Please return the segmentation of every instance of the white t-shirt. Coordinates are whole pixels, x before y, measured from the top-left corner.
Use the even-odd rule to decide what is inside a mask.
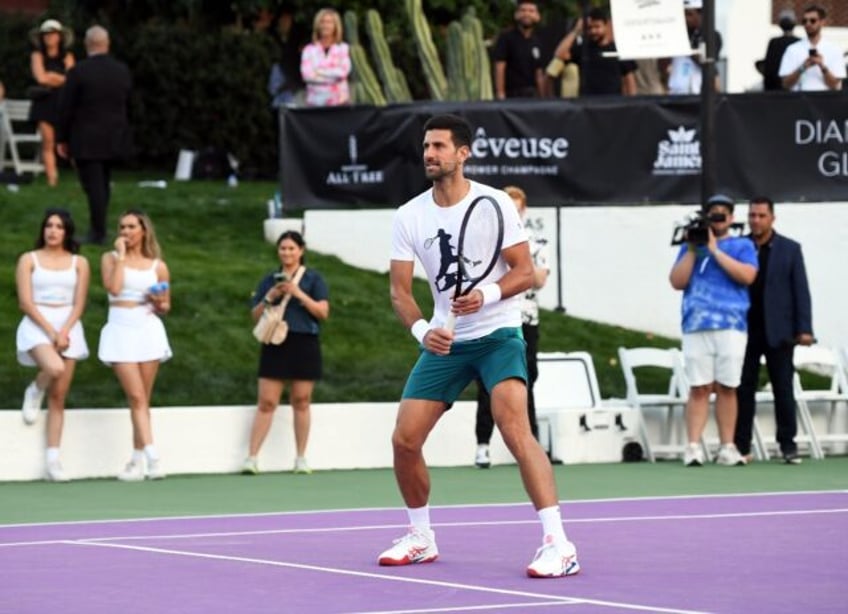
[[[457,267],[456,256],[461,223],[470,204],[477,196],[486,195],[493,197],[500,207],[504,222],[504,236],[502,250],[527,240],[527,234],[511,199],[505,192],[470,180],[470,191],[463,200],[451,207],[440,207],[433,200],[432,189],[413,198],[398,209],[393,221],[391,259],[402,261],[419,261],[423,266],[434,300],[434,312],[429,324],[432,328],[444,326],[454,294]],[[483,306],[478,313],[457,317],[454,340],[463,341],[480,338],[500,328],[521,326],[521,314],[522,294],[520,294]],[[493,269],[476,287],[495,282],[508,272],[509,267],[500,256]]]
[[[789,46],[783,54],[779,70],[779,76],[783,78],[796,71],[809,56],[809,50],[813,47],[807,37],[798,41]],[[846,69],[842,51],[838,46],[821,38],[815,47],[822,56],[824,64],[835,77],[845,79],[846,75]],[[822,71],[818,65],[804,71],[797,83],[793,86],[792,91],[819,91],[828,89]]]

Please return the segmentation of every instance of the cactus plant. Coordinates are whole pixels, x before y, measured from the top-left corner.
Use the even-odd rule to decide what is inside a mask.
[[[349,47],[355,86],[355,102],[359,103],[379,105],[386,105],[387,102],[375,74],[369,63],[367,55],[359,41],[358,30],[358,20],[354,11],[346,11],[344,15],[345,34]]]
[[[380,77],[387,100],[394,103],[411,101],[411,96],[404,76],[395,66],[392,60],[390,51],[384,35],[383,23],[379,14],[375,9],[369,9],[366,14],[366,30],[371,43],[372,57]]]
[[[432,98],[440,101],[446,99],[448,87],[444,71],[432,38],[429,26],[423,12],[421,0],[406,0],[405,5],[414,35],[417,49]]]

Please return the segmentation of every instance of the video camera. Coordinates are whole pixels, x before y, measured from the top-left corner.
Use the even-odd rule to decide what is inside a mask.
[[[710,225],[714,222],[724,222],[726,219],[726,214],[722,213],[711,213],[708,211],[700,210],[689,217],[687,221],[676,226],[672,236],[671,245],[676,246],[685,243],[691,243],[695,245],[704,245],[708,243],[709,239],[709,231]]]

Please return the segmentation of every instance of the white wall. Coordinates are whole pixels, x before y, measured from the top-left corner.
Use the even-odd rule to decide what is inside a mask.
[[[696,210],[694,206],[644,206],[600,207],[567,207],[561,209],[563,305],[569,315],[672,337],[680,337],[680,294],[670,287],[667,276],[677,251],[669,243],[674,225]],[[848,259],[848,203],[778,204],[776,229],[802,244],[813,298],[814,330],[820,342],[836,346],[848,346],[848,286],[841,264]],[[307,211],[305,218],[305,234],[310,249],[334,255],[355,266],[382,272],[388,271],[393,210],[385,210]],[[531,218],[541,220],[542,233],[549,241],[552,270],[549,283],[540,294],[541,305],[549,309],[557,306],[556,281],[560,271],[556,264],[555,208],[532,208]],[[747,206],[736,207],[736,221],[746,221]],[[377,300],[388,300],[388,291]],[[584,348],[561,348],[566,351]]]

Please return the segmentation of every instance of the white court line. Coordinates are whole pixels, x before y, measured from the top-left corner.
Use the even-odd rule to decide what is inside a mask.
[[[271,535],[324,533],[396,529],[401,530],[407,528],[408,524],[370,525],[252,530],[246,531],[231,531],[145,535],[133,535],[79,538],[71,540],[63,539],[0,543],[0,548],[75,543],[92,544],[119,541],[170,540]],[[793,510],[750,512],[733,512],[706,514],[603,517],[582,519],[564,520],[566,525],[623,522],[683,520],[704,520],[737,518],[788,516],[848,513],[848,508]],[[458,527],[512,526],[538,523],[538,519],[524,519],[522,520],[487,521],[467,521],[432,523],[433,528]]]
[[[475,591],[491,594],[525,597],[552,600],[556,603],[566,605],[587,604],[614,607],[631,610],[657,612],[673,614],[705,614],[694,610],[685,610],[599,600],[497,588],[486,586],[396,576],[378,573],[366,572],[264,559],[224,555],[120,544],[97,543],[71,540],[63,542],[69,545],[122,549],[175,556],[247,563],[292,569],[311,571],[380,580],[384,580],[429,586]],[[561,582],[568,582],[566,578]]]
[[[285,517],[307,514],[321,514],[394,511],[403,511],[398,505],[390,507],[356,508],[321,509],[317,510],[292,510],[288,511],[228,514],[165,516],[64,521],[0,524],[0,531],[7,528],[51,526],[71,526],[97,524],[111,524],[190,520],[241,518]],[[848,494],[848,490],[842,489],[825,490],[737,493],[693,494],[689,495],[655,495],[649,496],[570,500],[560,500],[559,504],[568,507],[586,504],[672,500],[740,498],[842,494]],[[438,505],[431,506],[431,510],[447,509],[524,507],[532,505],[526,500],[521,502],[505,503],[494,503]]]

